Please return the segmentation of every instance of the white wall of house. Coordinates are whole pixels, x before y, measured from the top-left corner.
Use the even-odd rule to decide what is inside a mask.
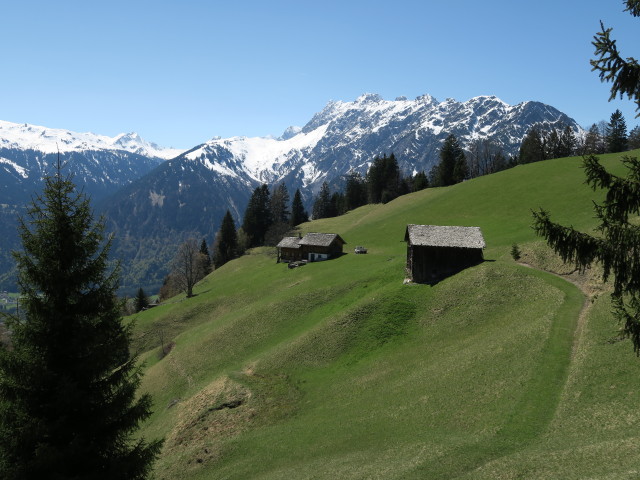
[[[327,255],[329,254],[319,253],[309,253],[308,256],[308,261],[312,262],[314,261],[318,261],[327,260],[329,256]]]

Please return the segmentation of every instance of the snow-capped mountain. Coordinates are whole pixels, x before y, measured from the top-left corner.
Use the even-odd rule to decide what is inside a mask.
[[[30,150],[38,151],[46,154],[59,152],[62,154],[72,152],[108,150],[120,150],[148,157],[166,160],[178,156],[183,150],[161,147],[142,138],[135,132],[122,134],[112,137],[90,133],[79,133],[61,129],[57,129],[27,124],[18,124],[0,120],[0,148]]]
[[[19,205],[28,201],[32,193],[39,190],[39,186],[45,173],[50,172],[59,152],[68,172],[75,175],[78,183],[82,183],[85,190],[94,200],[98,200],[147,173],[163,161],[181,154],[182,150],[163,148],[143,139],[136,133],[122,134],[112,137],[90,133],[79,133],[33,125],[0,121],[0,185],[4,187],[0,193],[0,204]]]
[[[166,265],[176,248],[169,240],[179,243],[185,235],[205,237],[210,245],[227,208],[240,223],[252,190],[261,183],[273,184],[285,182],[291,194],[299,187],[308,205],[323,182],[339,185],[346,173],[355,169],[364,175],[375,156],[394,153],[404,174],[422,170],[426,172],[437,162],[440,146],[449,133],[454,134],[465,147],[475,140],[490,140],[502,148],[507,155],[516,154],[522,139],[534,124],[541,124],[547,127],[569,125],[577,132],[581,130],[575,121],[552,107],[536,102],[526,102],[512,106],[491,95],[460,102],[450,99],[440,102],[428,94],[409,101],[403,97],[390,101],[373,94],[366,94],[351,102],[331,101],[303,127],[290,127],[280,137],[250,138],[244,137],[214,138],[168,161],[123,189],[105,203],[105,211],[117,238],[123,239],[117,248],[119,252],[130,251],[145,265],[144,277],[128,276],[128,284],[150,280],[159,282],[166,271]],[[154,245],[146,253],[143,245]]]
[[[261,183],[273,184],[284,182],[292,194],[299,187],[309,207],[323,181],[339,186],[347,173],[354,169],[364,175],[375,156],[394,153],[404,174],[420,171],[428,172],[437,163],[440,146],[449,134],[454,134],[467,149],[475,140],[488,140],[502,148],[506,155],[515,155],[524,136],[534,124],[548,127],[570,126],[579,134],[581,130],[574,120],[550,106],[533,101],[511,106],[493,96],[480,96],[464,102],[448,99],[440,102],[428,94],[412,100],[402,97],[387,101],[375,94],[365,94],[351,102],[331,101],[302,127],[289,127],[280,137],[252,138],[242,137],[214,138],[185,152],[162,148],[143,140],[136,134],[124,134],[112,137],[0,121],[0,220],[4,231],[15,231],[9,225],[15,214],[39,190],[43,174],[51,170],[59,151],[70,172],[106,215],[109,229],[116,233],[115,255],[123,260],[126,284],[151,285],[162,280],[177,244],[185,236],[205,237],[210,245],[227,208],[239,224],[253,189]],[[16,245],[0,239],[0,274],[10,261],[7,252]]]
[[[547,127],[569,125],[577,132],[582,131],[575,121],[552,107],[538,102],[525,102],[512,107],[494,96],[480,96],[461,103],[450,98],[440,103],[430,95],[424,95],[412,100],[401,97],[391,101],[374,94],[365,94],[352,102],[332,101],[302,128],[289,127],[280,138],[256,138],[236,137],[225,139],[215,138],[181,156],[184,161],[199,162],[218,175],[243,179],[247,184],[284,182],[291,188],[300,188],[311,193],[316,192],[323,181],[334,182],[352,169],[364,174],[374,156],[394,152],[403,171],[428,170],[437,162],[440,146],[448,134],[454,134],[463,145],[469,145],[472,141],[489,139],[504,150],[507,155],[516,154],[522,139],[534,124],[541,124]]]
[[[10,269],[13,262],[9,252],[17,247],[16,219],[35,193],[41,191],[44,174],[52,173],[59,154],[65,166],[65,173],[73,174],[75,180],[95,203],[149,172],[167,159],[179,155],[183,151],[163,148],[146,141],[134,133],[111,137],[89,133],[77,133],[65,130],[0,121],[0,232],[0,282],[3,273]]]

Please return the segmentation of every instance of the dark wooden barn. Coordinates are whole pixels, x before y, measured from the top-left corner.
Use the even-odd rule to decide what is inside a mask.
[[[430,283],[456,273],[464,269],[482,262],[485,243],[480,227],[417,225],[411,224],[406,227],[405,240],[407,244],[407,274],[412,281],[418,283]]]
[[[277,261],[280,262],[282,261],[287,262],[297,261],[302,260],[302,247],[298,242],[302,239],[296,235],[291,237],[284,237],[277,245],[278,256]]]
[[[301,260],[306,260],[310,262],[324,260],[338,256],[343,253],[343,247],[346,243],[338,234],[324,233],[308,233],[303,237],[284,237],[277,246],[278,252],[278,262],[283,261],[287,262]]]
[[[307,233],[299,242],[302,248],[303,253],[303,257],[310,261],[315,261],[324,260],[338,256],[343,253],[343,247],[346,243],[338,234],[324,233]]]

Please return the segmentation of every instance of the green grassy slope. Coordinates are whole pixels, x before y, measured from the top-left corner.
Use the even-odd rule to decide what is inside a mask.
[[[558,220],[586,230],[594,226],[591,200],[598,197],[585,186],[578,159],[564,159],[523,166],[444,189],[430,189],[400,198],[386,205],[366,206],[341,217],[304,224],[305,231],[338,232],[348,243],[348,252],[357,244],[369,247],[368,255],[352,255],[291,270],[277,263],[271,249],[261,249],[223,266],[198,285],[194,299],[179,299],[136,316],[136,344],[147,364],[142,389],[153,394],[155,412],[142,433],[149,438],[165,437],[165,445],[155,473],[158,479],[426,478],[636,478],[640,461],[639,364],[628,342],[618,342],[606,294],[589,299],[587,311],[580,317],[585,298],[576,286],[551,274],[515,264],[509,254],[511,244],[518,241],[533,262],[550,262],[531,230],[531,209],[543,206]],[[403,240],[406,223],[481,226],[487,242],[484,264],[464,271],[433,286],[403,285],[406,245]],[[176,343],[168,355],[159,360],[160,341]],[[618,157],[608,156],[604,164],[620,172]]]

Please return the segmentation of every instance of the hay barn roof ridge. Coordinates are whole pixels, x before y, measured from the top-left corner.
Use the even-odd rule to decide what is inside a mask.
[[[338,237],[345,245],[346,243],[338,234],[332,233],[312,233],[314,232],[305,234],[303,238],[298,241],[299,245],[305,245],[322,246],[326,247],[330,246],[333,241]]]
[[[404,240],[415,246],[449,247],[460,248],[484,248],[486,245],[480,227],[447,226],[408,224]]]
[[[278,248],[296,248],[294,249],[300,248],[300,243],[299,245],[300,238],[297,236],[291,236],[289,237],[284,237],[277,245]]]

